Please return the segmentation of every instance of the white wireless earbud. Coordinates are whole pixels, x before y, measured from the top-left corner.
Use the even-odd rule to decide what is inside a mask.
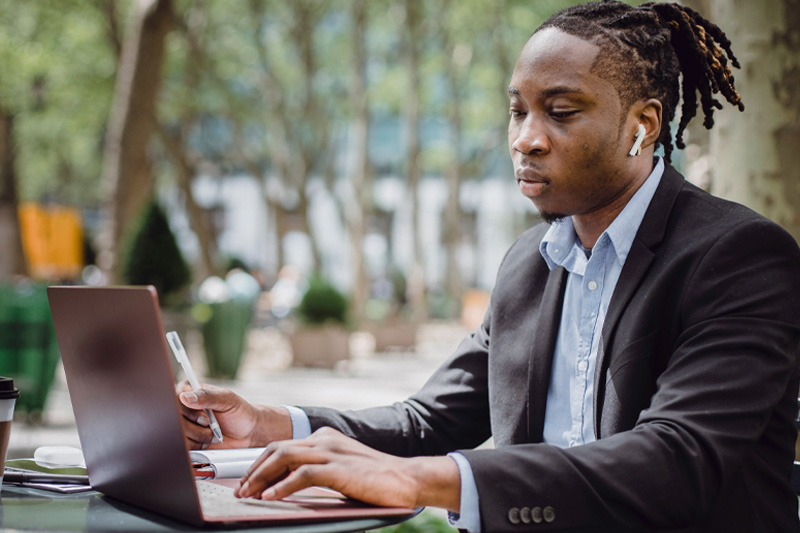
[[[635,136],[635,142],[632,147],[629,153],[629,156],[637,156],[641,154],[641,146],[644,140],[646,132],[645,127],[639,122],[637,134],[636,132]]]

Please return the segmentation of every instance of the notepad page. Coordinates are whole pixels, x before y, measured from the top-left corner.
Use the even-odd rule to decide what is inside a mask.
[[[217,463],[230,462],[253,461],[261,455],[266,448],[261,447],[259,448],[244,448],[222,449],[198,450],[193,450],[189,451],[189,456],[191,461],[200,462]]]

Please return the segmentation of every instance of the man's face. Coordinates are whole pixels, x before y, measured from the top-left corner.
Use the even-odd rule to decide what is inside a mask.
[[[554,28],[547,28],[533,35],[522,51],[514,69],[509,89],[511,115],[508,130],[509,146],[517,181],[522,193],[532,201],[547,222],[570,215],[594,216],[611,206],[633,183],[627,154],[634,139],[625,133],[629,129],[636,131],[635,117],[627,117],[624,125],[619,95],[612,84],[591,71],[600,47]]]

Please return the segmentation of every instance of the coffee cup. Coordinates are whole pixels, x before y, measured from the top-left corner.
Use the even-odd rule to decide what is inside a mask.
[[[6,456],[10,439],[10,434],[15,402],[19,395],[19,391],[14,386],[13,378],[4,377],[0,377],[0,487],[2,486],[2,482],[5,465]]]

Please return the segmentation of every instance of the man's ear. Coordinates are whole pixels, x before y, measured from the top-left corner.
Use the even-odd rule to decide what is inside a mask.
[[[645,129],[645,137],[641,146],[644,148],[650,147],[656,143],[660,135],[662,122],[662,105],[660,101],[654,98],[650,98],[634,103],[631,110],[636,118],[638,123],[643,125]]]

